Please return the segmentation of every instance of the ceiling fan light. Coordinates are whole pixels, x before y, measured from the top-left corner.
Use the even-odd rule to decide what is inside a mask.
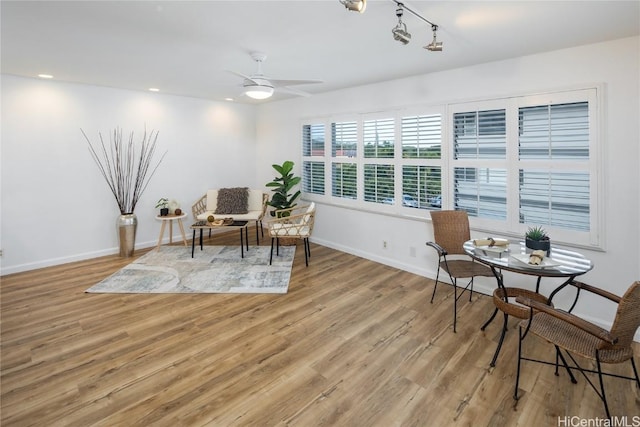
[[[246,85],[244,94],[251,98],[260,100],[269,98],[273,95],[274,89],[273,87],[261,85]]]
[[[339,0],[341,4],[343,4],[348,10],[357,12],[362,13],[365,11],[366,7],[366,0]]]

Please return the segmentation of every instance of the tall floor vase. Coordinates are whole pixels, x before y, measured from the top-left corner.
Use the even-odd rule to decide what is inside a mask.
[[[135,214],[131,213],[129,214],[123,214],[119,216],[116,223],[119,240],[119,255],[122,257],[131,257],[134,253],[136,229],[137,229],[137,218]]]

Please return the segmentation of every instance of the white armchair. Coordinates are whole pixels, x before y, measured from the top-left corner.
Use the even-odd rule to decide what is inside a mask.
[[[276,218],[268,222],[268,229],[271,241],[270,265],[272,264],[274,244],[276,245],[276,256],[279,256],[280,238],[295,239],[302,239],[305,251],[305,263],[307,267],[310,256],[310,252],[309,237],[311,236],[314,224],[315,214],[315,203],[312,202],[309,206],[297,206],[293,208],[278,210],[275,211]]]

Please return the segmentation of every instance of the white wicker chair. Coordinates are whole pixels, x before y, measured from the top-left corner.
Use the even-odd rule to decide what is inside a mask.
[[[293,208],[278,210],[275,211],[275,219],[268,221],[268,229],[271,241],[270,265],[272,264],[274,244],[276,245],[276,255],[279,256],[280,239],[302,239],[305,251],[305,263],[307,267],[310,254],[309,238],[312,234],[315,217],[315,202],[309,205],[305,206],[297,206]]]

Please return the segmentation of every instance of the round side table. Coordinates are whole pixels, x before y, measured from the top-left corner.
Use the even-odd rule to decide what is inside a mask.
[[[183,213],[179,215],[172,214],[165,216],[156,215],[156,219],[161,221],[161,228],[157,247],[161,246],[165,229],[167,222],[169,223],[169,243],[172,243],[173,229],[173,221],[176,220],[179,226],[183,241],[185,246],[188,246],[185,233],[183,224],[182,219],[186,218],[187,214]]]

